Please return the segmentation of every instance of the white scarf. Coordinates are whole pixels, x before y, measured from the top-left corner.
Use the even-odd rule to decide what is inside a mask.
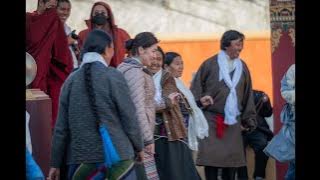
[[[108,67],[108,65],[104,59],[99,53],[93,52],[88,52],[83,55],[83,59],[80,67],[82,67],[84,64],[96,62],[96,61],[100,62],[107,67]]]
[[[31,138],[29,126],[30,116],[30,115],[26,110],[26,147],[31,154],[32,154],[32,147]]]
[[[192,112],[189,117],[188,134],[188,144],[190,149],[197,151],[198,149],[198,142],[197,138],[202,139],[206,137],[208,137],[208,130],[209,130],[207,121],[201,110],[197,105],[195,101],[195,99],[192,93],[184,84],[180,79],[176,78],[175,79],[176,85],[179,90],[186,98],[192,110]]]
[[[161,82],[162,74],[163,70],[162,69],[160,70],[156,73],[153,75],[153,79],[155,86],[155,94],[154,99],[157,104],[160,105],[162,101],[162,91]]]
[[[228,97],[227,95],[226,103],[224,108],[225,118],[224,123],[228,125],[232,125],[237,123],[236,119],[239,114],[240,116],[240,113],[238,107],[238,100],[237,96],[236,87],[241,77],[243,70],[243,66],[241,60],[238,58],[233,60],[233,67],[235,71],[231,80],[230,74],[228,68],[228,58],[226,53],[225,53],[222,49],[218,55],[219,75],[219,81],[223,80],[230,90]]]

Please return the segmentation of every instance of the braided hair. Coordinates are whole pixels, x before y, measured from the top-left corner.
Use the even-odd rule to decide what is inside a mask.
[[[100,124],[98,112],[98,108],[96,104],[96,101],[95,94],[92,83],[91,65],[93,64],[89,63],[84,65],[85,85],[88,97],[89,97],[90,105],[91,109],[93,114],[96,119],[97,125],[99,125]]]
[[[84,44],[84,46],[81,59],[85,53],[88,52],[95,52],[101,54],[105,53],[105,49],[108,47],[111,47],[112,42],[112,38],[105,32],[101,30],[96,29],[92,31],[91,31],[88,36]],[[98,107],[96,103],[95,92],[93,87],[92,78],[92,73],[95,73],[91,71],[92,63],[88,63],[83,65],[84,71],[84,77],[86,89],[89,99],[92,112],[96,119],[98,126],[100,123],[98,111]]]

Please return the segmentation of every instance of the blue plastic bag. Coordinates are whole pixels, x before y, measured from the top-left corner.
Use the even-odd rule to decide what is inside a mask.
[[[106,167],[110,168],[113,165],[119,162],[120,160],[120,158],[112,142],[108,132],[105,125],[100,125],[99,129],[101,137],[102,137],[103,144],[105,157],[105,163]]]
[[[31,154],[26,147],[26,176],[27,180],[45,180],[45,178],[40,168],[36,162],[34,160]]]

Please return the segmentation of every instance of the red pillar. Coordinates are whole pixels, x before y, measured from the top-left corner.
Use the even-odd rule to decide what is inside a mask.
[[[274,125],[274,132],[276,133],[280,130],[281,126],[280,117],[280,113],[284,104],[284,101],[281,96],[280,91],[280,82],[284,74],[290,66],[291,64],[295,63],[295,0],[270,0],[270,16],[271,24],[272,64],[273,87]],[[283,180],[287,169],[287,164],[276,162],[276,168],[277,180]]]

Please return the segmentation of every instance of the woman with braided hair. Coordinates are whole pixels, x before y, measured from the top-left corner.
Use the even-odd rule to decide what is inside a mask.
[[[59,168],[62,164],[62,158],[66,152],[68,171],[68,179],[119,179],[132,180],[137,178],[133,169],[135,151],[139,162],[143,156],[143,143],[139,126],[136,117],[131,115],[137,113],[129,94],[129,89],[123,76],[120,72],[113,68],[108,66],[114,53],[112,38],[106,33],[101,30],[93,30],[88,36],[81,56],[82,60],[81,67],[70,75],[63,85],[61,92],[58,117],[53,136],[51,155],[51,168],[49,174],[48,180],[54,180],[59,179],[60,170]],[[107,135],[110,140],[109,143],[113,148],[113,156],[118,158],[117,162],[112,164],[112,166],[108,166],[109,156],[106,156],[106,144],[101,131],[101,127],[105,127]]]

